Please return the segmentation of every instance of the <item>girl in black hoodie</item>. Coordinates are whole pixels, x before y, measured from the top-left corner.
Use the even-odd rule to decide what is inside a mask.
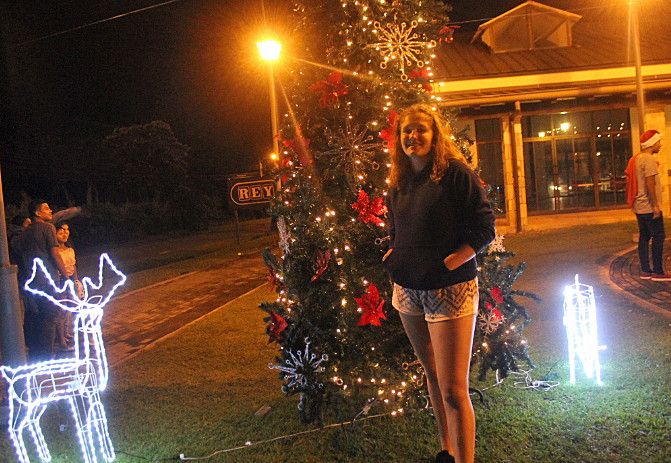
[[[473,463],[475,442],[475,418],[468,390],[469,368],[478,301],[476,253],[485,248],[495,237],[495,219],[481,182],[453,143],[448,125],[438,113],[427,105],[413,105],[400,114],[394,126],[394,142],[391,152],[392,167],[387,202],[391,244],[382,260],[394,283],[392,304],[398,310],[406,332],[426,375],[429,393],[437,422],[442,450],[437,455],[436,462]]]

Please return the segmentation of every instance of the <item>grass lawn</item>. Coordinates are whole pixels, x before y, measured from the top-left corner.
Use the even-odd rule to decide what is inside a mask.
[[[641,310],[608,284],[607,267],[610,257],[631,245],[635,222],[508,235],[503,244],[529,265],[516,287],[542,296],[543,302],[524,301],[533,319],[525,331],[536,368],[531,372],[532,378],[557,380],[561,384],[547,392],[516,388],[512,378],[486,392],[486,404],[476,403],[477,430],[476,459],[477,463],[526,462],[668,462],[671,454],[671,327],[669,321]],[[432,462],[438,446],[433,420],[425,411],[414,412],[392,418],[388,415],[362,420],[345,429],[337,426],[321,430],[299,424],[295,399],[283,398],[276,372],[267,369],[275,354],[274,345],[268,345],[258,304],[274,295],[264,286],[236,300],[118,366],[111,373],[110,385],[103,396],[119,463],[204,456],[224,449],[245,448],[217,454],[205,462]],[[569,385],[565,333],[562,323],[563,286],[572,283],[576,272],[583,283],[594,285],[599,321],[599,342],[608,346],[601,354],[603,388],[578,374],[578,384]],[[52,406],[42,419],[54,463],[81,461],[72,431],[58,432],[58,409]],[[0,462],[11,462],[15,457],[7,433],[0,441]],[[266,405],[271,407],[268,413],[258,416],[254,412]],[[268,442],[262,441],[295,433],[300,435]],[[486,387],[495,382],[492,377],[475,387]],[[336,420],[328,415],[327,424]]]

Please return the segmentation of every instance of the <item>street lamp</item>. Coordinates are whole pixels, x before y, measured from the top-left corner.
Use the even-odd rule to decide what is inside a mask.
[[[263,42],[257,42],[257,45],[262,58],[263,59],[269,62],[269,88],[270,94],[271,116],[273,148],[275,154],[279,156],[278,125],[277,107],[275,89],[273,67],[273,63],[279,59],[281,48],[281,44],[275,41],[265,41]]]
[[[25,364],[26,356],[24,335],[20,317],[20,298],[17,277],[17,265],[10,265],[5,216],[4,199],[2,192],[2,183],[0,178],[0,346],[2,353],[2,362],[6,365],[17,366]]]
[[[634,53],[634,57],[636,78],[637,106],[638,115],[639,135],[645,132],[645,106],[641,65],[640,42],[639,28],[638,7],[637,2],[633,0],[629,4],[629,13]]]

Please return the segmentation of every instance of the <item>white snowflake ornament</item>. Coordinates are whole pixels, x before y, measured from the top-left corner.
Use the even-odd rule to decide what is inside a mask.
[[[328,359],[328,355],[324,354],[320,357],[313,353],[310,354],[309,349],[310,341],[306,338],[306,343],[304,352],[298,351],[294,354],[293,352],[289,351],[290,358],[284,361],[285,365],[279,365],[269,364],[269,369],[276,369],[285,373],[284,379],[288,383],[282,387],[283,392],[296,386],[299,390],[309,388],[309,377],[316,373],[322,372],[325,368],[320,365]],[[321,387],[324,385],[320,383],[316,387]]]
[[[480,314],[478,317],[478,327],[487,335],[494,333],[501,325],[505,320],[505,316],[497,316],[496,314],[489,312],[491,313]]]
[[[374,25],[379,34],[380,42],[369,44],[366,48],[373,48],[380,52],[383,59],[380,65],[380,69],[386,69],[389,61],[397,61],[401,72],[401,78],[404,82],[409,78],[405,71],[406,66],[410,66],[414,63],[419,68],[424,67],[425,63],[421,58],[422,48],[432,48],[436,46],[436,40],[426,41],[419,40],[419,35],[412,32],[418,25],[418,21],[411,21],[409,29],[404,21],[399,25],[397,24],[387,23],[384,29],[377,20]]]
[[[346,119],[346,127],[344,131],[341,127],[336,133],[327,128],[326,134],[328,138],[329,150],[323,151],[315,154],[316,159],[326,156],[330,159],[333,165],[342,170],[355,179],[361,179],[365,176],[366,168],[370,166],[375,170],[379,169],[379,165],[372,161],[376,149],[382,146],[380,142],[374,142],[374,136],[370,134],[366,128],[360,130],[358,126],[352,127],[349,119]]]

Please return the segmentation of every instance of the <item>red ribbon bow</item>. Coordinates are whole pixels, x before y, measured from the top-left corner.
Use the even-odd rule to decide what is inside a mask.
[[[318,249],[317,254],[316,273],[311,279],[311,281],[315,281],[320,275],[322,275],[327,268],[331,259],[331,254],[330,250],[322,251]]]
[[[300,128],[296,128],[296,138],[291,140],[284,140],[283,145],[287,148],[291,149],[298,157],[299,161],[303,167],[307,167],[312,161],[308,149],[310,143],[310,139],[303,138]]]
[[[439,37],[439,42],[444,42],[442,41],[449,43],[453,41],[454,39],[454,31],[462,26],[456,25],[449,25],[451,26],[446,26],[442,28],[439,32],[440,38]]]
[[[424,69],[420,71],[416,69],[409,74],[410,79],[416,79],[421,82],[421,86],[426,92],[431,92],[433,89],[429,81],[430,78],[428,70]]]
[[[390,126],[380,132],[379,136],[387,141],[387,149],[391,150],[393,146],[394,140],[394,136],[393,131],[395,123],[398,118],[399,114],[390,109],[388,119]]]
[[[274,291],[278,288],[283,289],[284,285],[280,279],[277,275],[275,271],[272,267],[268,266],[269,274],[267,278],[268,278],[270,286],[271,286],[271,290]]]

